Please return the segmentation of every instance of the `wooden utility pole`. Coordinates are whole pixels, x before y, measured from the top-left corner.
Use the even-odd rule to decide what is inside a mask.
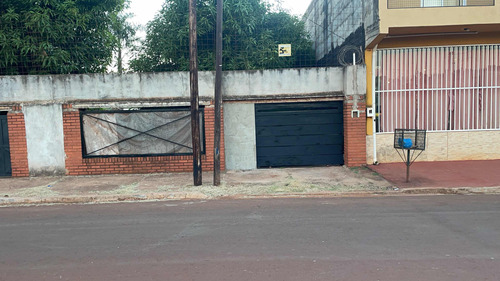
[[[198,65],[197,42],[197,30],[196,7],[196,0],[189,0],[189,5],[190,49],[190,86],[191,108],[191,122],[192,136],[193,158],[193,171],[194,185],[198,186],[202,185],[201,149],[200,136],[199,100],[198,85]]]
[[[220,186],[220,168],[221,128],[221,118],[222,96],[222,33],[223,11],[223,0],[217,0],[217,7],[216,30],[216,65],[215,98],[215,119],[214,134],[215,132],[214,141],[214,186]]]

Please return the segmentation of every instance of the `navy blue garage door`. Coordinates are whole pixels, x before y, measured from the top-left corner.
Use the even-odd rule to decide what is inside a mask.
[[[257,168],[274,167],[322,166],[331,165],[344,165],[343,152],[343,104],[341,100],[331,102],[297,103],[255,104],[256,124]]]

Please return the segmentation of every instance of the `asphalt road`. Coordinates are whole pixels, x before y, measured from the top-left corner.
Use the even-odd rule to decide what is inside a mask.
[[[0,208],[0,280],[257,280],[500,280],[500,196],[434,196],[366,198],[292,199],[234,200],[116,204]]]

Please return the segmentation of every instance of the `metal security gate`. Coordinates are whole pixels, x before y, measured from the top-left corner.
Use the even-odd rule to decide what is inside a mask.
[[[341,101],[332,102],[296,103],[266,104],[255,104],[256,126],[257,164],[257,168],[276,167],[311,166],[343,165],[344,161],[343,156],[343,105]]]
[[[427,47],[395,49],[385,49],[377,51],[375,59],[376,66],[375,79],[376,90],[377,132],[393,132],[395,128],[422,129],[429,131],[460,131],[483,130],[500,130],[500,45],[482,45]]]
[[[0,112],[0,176],[11,176],[11,166],[10,153],[9,142],[7,122],[7,117],[6,113]]]

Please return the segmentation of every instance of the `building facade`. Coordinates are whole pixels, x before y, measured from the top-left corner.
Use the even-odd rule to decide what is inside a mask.
[[[422,129],[427,131],[427,149],[418,160],[425,161],[489,159],[500,159],[500,48],[500,4],[493,0],[369,0],[362,1],[323,0],[314,0],[304,17],[311,35],[320,49],[317,53],[318,62],[327,57],[332,62],[345,60],[341,49],[348,45],[363,49],[367,73],[367,159],[367,163],[401,161],[393,147],[394,130],[398,128],[409,129]],[[319,26],[312,23],[328,22]]]
[[[81,175],[134,173],[192,172],[193,164],[190,120],[189,72],[164,72],[160,73],[102,74],[19,76],[0,76],[0,176]],[[223,122],[221,148],[221,169],[248,170],[260,168],[337,165],[358,166],[365,163],[365,117],[360,111],[365,105],[366,83],[356,78],[366,76],[365,66],[351,66],[343,68],[336,67],[223,72]],[[199,81],[201,124],[202,170],[213,170],[214,154],[214,72],[200,72]]]

